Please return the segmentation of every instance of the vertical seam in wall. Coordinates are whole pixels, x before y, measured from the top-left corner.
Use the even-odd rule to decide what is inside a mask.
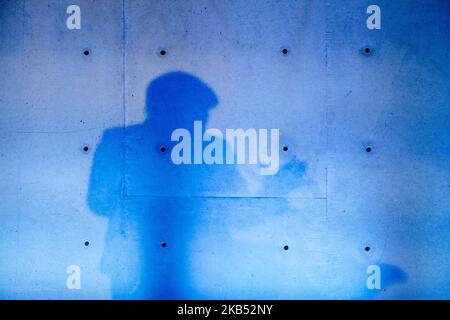
[[[122,22],[121,27],[121,53],[122,75],[122,116],[121,157],[121,177],[120,212],[120,216],[123,217],[124,215],[124,202],[126,195],[127,184],[126,165],[127,150],[126,143],[126,126],[127,122],[126,115],[126,19],[125,0],[122,0],[121,7],[121,18]]]
[[[328,223],[328,181],[329,149],[329,101],[330,103],[329,94],[329,56],[330,26],[330,19],[329,15],[331,11],[329,1],[325,5],[325,16],[326,14],[325,23],[325,77],[325,97],[324,101],[325,105],[325,123],[326,147],[325,154],[326,152],[325,179],[325,218]]]
[[[24,134],[18,133],[20,135],[19,144],[19,148],[20,152],[18,162],[18,173],[16,178],[16,182],[18,186],[17,199],[18,201],[16,217],[16,239],[15,239],[17,248],[20,248],[23,210],[23,202],[22,189],[23,159],[24,137],[23,139]],[[26,25],[26,14],[27,6],[26,1],[22,1],[22,35],[21,39],[24,50],[22,50],[20,54],[21,70],[21,84],[25,83],[25,65],[29,62],[26,59],[26,44],[25,40],[26,34],[25,35]],[[19,260],[18,255],[14,255],[14,269],[13,288],[17,288],[17,280],[19,276],[18,269],[19,271]],[[17,294],[16,290],[13,294]]]
[[[328,230],[329,226],[328,213],[328,177],[329,155],[329,121],[328,123],[329,115],[329,61],[329,53],[330,31],[330,18],[331,6],[328,0],[325,4],[325,101],[324,99],[325,107],[325,122],[326,146],[325,155],[326,153],[325,166],[325,232],[329,234]],[[332,274],[329,272],[330,264],[330,257],[328,254],[326,261],[326,275],[325,280],[327,291],[330,292],[329,288],[330,284],[330,279],[329,275]]]
[[[122,17],[121,40],[121,52],[122,72],[122,109],[123,125],[125,128],[126,124],[126,31],[125,0],[122,0],[122,4],[121,13]]]

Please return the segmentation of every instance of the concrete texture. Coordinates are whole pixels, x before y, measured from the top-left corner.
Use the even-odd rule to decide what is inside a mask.
[[[450,138],[450,59],[450,3],[446,1],[188,1],[0,0],[0,171],[0,297],[42,299],[139,299],[344,298],[369,299],[450,298]],[[170,161],[170,130],[179,127],[191,128],[194,120],[202,120],[206,128],[280,129],[280,171],[274,176],[260,176],[258,165],[206,165],[174,166]],[[66,8],[73,3],[81,8],[81,30],[66,29]],[[373,3],[381,8],[381,31],[366,28],[367,7]],[[81,269],[81,289],[68,289],[66,268],[75,264]],[[370,264],[381,268],[381,289],[368,290],[366,284]]]

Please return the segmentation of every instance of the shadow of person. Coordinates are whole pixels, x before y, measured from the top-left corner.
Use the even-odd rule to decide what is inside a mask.
[[[101,262],[101,271],[110,278],[113,299],[180,299],[274,297],[273,289],[284,293],[283,287],[274,287],[273,276],[283,274],[284,263],[276,258],[284,248],[275,244],[285,237],[281,218],[298,213],[286,196],[302,183],[306,164],[293,158],[282,166],[277,174],[272,176],[260,176],[260,166],[243,165],[238,168],[234,165],[187,164],[176,165],[170,155],[179,141],[170,141],[174,130],[182,128],[194,133],[194,121],[201,121],[204,126],[208,119],[208,112],[218,105],[218,99],[210,87],[195,76],[182,72],[171,72],[158,77],[148,85],[146,97],[147,119],[141,124],[108,129],[104,133],[94,155],[87,198],[90,209],[96,214],[108,218],[108,224]],[[228,141],[222,140],[224,151],[229,149]],[[291,277],[281,279],[290,282]],[[258,187],[251,191],[250,185]],[[267,294],[261,296],[260,289]],[[195,133],[190,139],[195,140]]]
[[[171,160],[170,151],[177,142],[171,142],[171,133],[178,128],[185,128],[191,131],[194,121],[207,122],[208,112],[218,104],[218,99],[212,90],[206,84],[196,77],[183,72],[171,72],[163,75],[151,82],[147,89],[146,103],[147,119],[141,124],[105,130],[94,156],[88,191],[88,205],[94,213],[108,218],[108,227],[100,269],[111,279],[113,298],[124,299],[181,299],[195,296],[191,287],[190,238],[195,229],[202,199],[218,178],[209,171],[212,167],[205,165],[175,165]]]

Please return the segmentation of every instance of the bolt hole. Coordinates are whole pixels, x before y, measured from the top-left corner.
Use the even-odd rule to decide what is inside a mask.
[[[84,244],[87,248],[90,244],[90,242],[89,241],[85,241]]]
[[[89,147],[88,146],[84,146],[83,149],[83,150],[86,154],[89,150]]]
[[[161,245],[163,248],[167,247],[167,243],[166,242],[162,242]]]
[[[283,54],[286,55],[290,52],[289,51],[287,48],[284,48],[282,51]]]
[[[287,246],[286,244],[283,248],[284,250],[288,250],[289,248],[288,244]]]
[[[367,252],[368,252],[372,249],[368,246],[367,246],[363,249]]]
[[[160,150],[162,153],[166,152],[166,147],[165,146],[161,146],[160,149]]]
[[[370,147],[366,147],[366,152],[368,153],[372,152],[372,148]]]
[[[89,56],[90,52],[88,49],[85,49],[83,52],[83,53],[85,56]]]
[[[161,56],[165,56],[167,54],[166,50],[161,50],[160,53]]]
[[[283,151],[288,151],[289,150],[288,146],[284,146],[283,149]]]
[[[363,53],[366,55],[370,55],[372,53],[372,49],[370,47],[366,47],[363,49]]]

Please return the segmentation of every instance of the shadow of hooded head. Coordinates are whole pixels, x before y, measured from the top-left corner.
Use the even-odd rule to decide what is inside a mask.
[[[102,138],[95,151],[89,184],[88,203],[91,210],[97,214],[108,218],[108,225],[101,264],[101,270],[110,278],[113,298],[154,299],[177,299],[186,297],[185,288],[189,288],[189,238],[197,222],[195,214],[200,205],[189,197],[200,193],[205,183],[204,165],[175,165],[171,160],[170,151],[176,142],[171,142],[171,133],[178,128],[185,128],[192,132],[193,121],[207,121],[209,111],[217,105],[218,101],[216,96],[209,86],[193,75],[182,72],[173,72],[162,75],[151,82],[147,88],[146,101],[147,119],[141,124],[108,129],[103,133]]]

